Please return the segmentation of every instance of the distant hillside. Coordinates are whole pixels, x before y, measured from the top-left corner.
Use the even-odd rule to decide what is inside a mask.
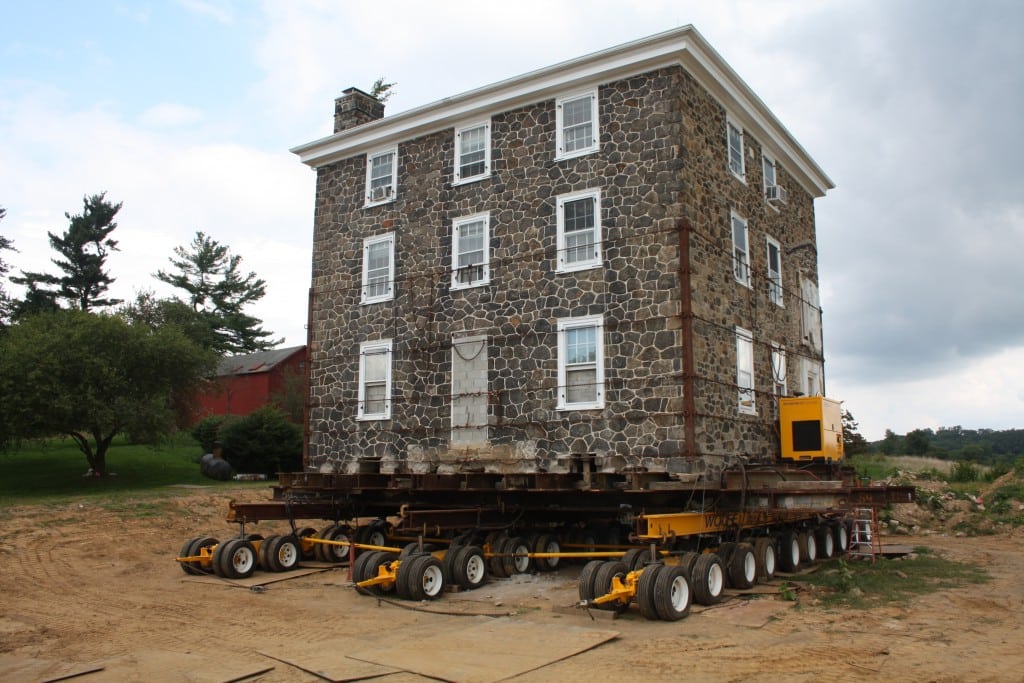
[[[912,430],[905,435],[896,434],[887,429],[885,439],[870,443],[870,451],[892,455],[904,454],[934,457],[951,460],[971,460],[978,463],[989,464],[1004,463],[1009,464],[1024,456],[1024,429],[995,430],[989,429],[965,429],[960,426],[940,427],[937,431],[929,428]]]

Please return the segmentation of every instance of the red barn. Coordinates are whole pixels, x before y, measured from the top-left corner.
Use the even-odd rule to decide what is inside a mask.
[[[301,415],[307,391],[306,358],[305,345],[228,357],[221,360],[214,378],[214,388],[198,397],[198,418],[214,415],[246,415],[272,402],[271,398],[297,421],[301,422]]]

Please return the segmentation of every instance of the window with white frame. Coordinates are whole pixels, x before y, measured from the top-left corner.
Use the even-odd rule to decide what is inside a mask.
[[[772,199],[776,197],[777,192],[776,167],[774,159],[766,155],[762,155],[763,177],[764,190],[766,199]]]
[[[362,292],[361,303],[368,304],[390,300],[394,298],[394,233],[387,234],[364,239],[363,252]]]
[[[468,288],[485,284],[490,280],[489,263],[489,213],[483,213],[458,219],[453,222],[452,239],[452,289]]]
[[[391,369],[392,341],[388,339],[361,343],[360,348],[360,355],[357,420],[385,420],[391,418]]]
[[[565,319],[558,321],[558,386],[557,409],[595,409],[604,407],[603,320],[600,316]]]
[[[727,118],[727,127],[728,161],[730,170],[738,179],[745,180],[745,169],[743,135],[743,130],[731,118]]]
[[[597,89],[587,92],[556,98],[556,159],[572,158],[597,151],[599,139],[597,104]]]
[[[372,153],[367,155],[366,183],[366,205],[370,206],[389,202],[394,199],[397,180],[397,147]]]
[[[591,190],[557,197],[557,272],[568,272],[592,268],[601,265],[600,190]]]
[[[481,122],[456,129],[455,134],[455,161],[454,180],[455,184],[478,180],[490,174],[490,122]]]
[[[787,395],[787,369],[785,347],[776,343],[772,343],[771,364],[774,396],[783,397]]]
[[[737,327],[736,335],[737,370],[738,402],[739,413],[756,414],[754,382],[753,345],[753,336],[750,331]]]
[[[783,298],[783,292],[781,268],[781,248],[779,242],[770,237],[767,237],[767,276],[768,296],[770,301],[781,307],[784,305]]]
[[[730,213],[733,247],[733,258],[734,276],[737,282],[750,288],[750,267],[748,232],[748,226],[746,220],[734,212]]]

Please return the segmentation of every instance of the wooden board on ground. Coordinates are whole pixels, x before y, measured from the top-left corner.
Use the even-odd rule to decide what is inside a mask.
[[[463,629],[424,633],[395,633],[385,647],[371,645],[350,656],[359,660],[397,667],[409,672],[457,683],[490,683],[526,673],[583,652],[616,638],[619,632],[579,627],[566,624],[540,624],[506,619],[473,618]]]
[[[103,670],[101,666],[80,664],[46,659],[26,658],[5,654],[0,654],[0,680],[9,681],[37,681],[41,683],[55,681],[70,680]]]
[[[290,648],[286,651],[257,651],[257,653],[271,660],[286,664],[333,683],[338,683],[383,677],[390,681],[390,674],[402,673],[400,669],[390,666],[352,659],[346,656],[335,647],[325,647],[322,642],[297,648]]]
[[[81,679],[82,683],[112,683],[124,681],[187,681],[191,683],[222,683],[249,679],[274,669],[276,665],[270,661],[227,652],[214,658],[163,650],[143,650],[102,662],[103,670]]]
[[[751,628],[761,628],[786,611],[792,608],[795,603],[775,600],[754,599],[752,600],[732,600],[708,610],[708,617],[715,619],[717,623],[726,623],[737,626],[743,626]]]
[[[186,582],[205,583],[250,588],[324,572],[328,571],[331,567],[323,568],[307,568],[278,573],[272,572],[258,572],[245,579],[227,579],[211,575],[188,576],[181,579]]]

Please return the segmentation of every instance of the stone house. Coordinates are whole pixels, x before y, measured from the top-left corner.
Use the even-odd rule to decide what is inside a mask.
[[[776,396],[823,393],[824,378],[813,201],[834,185],[765,105],[694,28],[688,26],[538,70],[385,118],[381,102],[351,87],[335,103],[335,134],[291,150],[317,172],[309,341],[311,383],[306,467],[324,472],[590,471],[694,472],[741,456],[752,462],[774,458],[778,451]]]

